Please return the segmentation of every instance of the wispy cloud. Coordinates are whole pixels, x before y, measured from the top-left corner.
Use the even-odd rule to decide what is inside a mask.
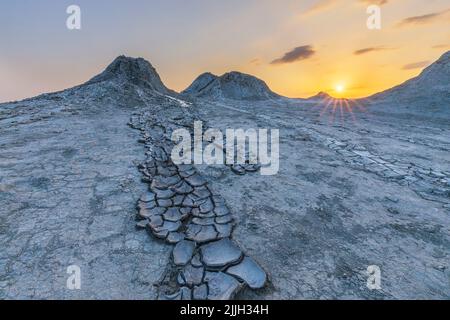
[[[388,3],[388,0],[359,0],[359,2],[369,5],[380,5],[380,6]]]
[[[402,68],[404,70],[409,70],[423,68],[429,65],[430,63],[430,61],[421,61],[417,62],[404,65]]]
[[[283,57],[274,60],[270,63],[275,65],[278,64],[284,64],[307,59],[311,57],[315,54],[315,51],[311,45],[304,45],[306,46],[301,46],[297,47],[290,51],[284,54]]]
[[[338,0],[318,0],[304,12],[303,11],[303,15],[307,15],[316,13],[330,8],[337,4],[340,1]]]
[[[261,61],[262,62],[260,58],[255,58],[251,60],[250,59],[249,64],[257,66],[261,65]]]
[[[376,47],[370,47],[359,49],[353,52],[354,55],[360,55],[373,52],[380,51],[388,50],[392,50],[394,48],[390,48],[382,46],[378,46]]]
[[[431,47],[434,49],[445,49],[450,48],[450,44],[438,44]]]
[[[419,25],[428,24],[439,20],[445,15],[450,12],[450,9],[448,9],[441,11],[423,15],[410,17],[404,19],[397,24],[397,26],[401,27],[411,25]]]

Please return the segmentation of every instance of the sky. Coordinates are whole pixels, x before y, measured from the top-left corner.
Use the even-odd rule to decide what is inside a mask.
[[[450,0],[219,0],[32,0],[0,1],[0,102],[17,100],[74,86],[84,82],[100,72],[118,55],[139,56],[150,61],[168,87],[177,91],[183,90],[200,74],[207,71],[219,75],[231,71],[238,71],[254,75],[264,80],[274,92],[290,97],[308,97],[322,91],[338,96],[353,98],[366,96],[387,89],[419,74],[424,68],[450,49]],[[81,8],[81,30],[70,30],[66,27],[67,7],[74,4]],[[369,30],[365,24],[370,15],[365,11],[370,4],[378,4],[381,9],[381,30]]]

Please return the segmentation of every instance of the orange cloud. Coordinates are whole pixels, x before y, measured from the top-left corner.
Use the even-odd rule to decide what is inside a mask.
[[[354,55],[360,55],[368,53],[378,51],[391,50],[394,48],[390,48],[382,46],[377,46],[379,47],[371,47],[359,49],[353,52]]]
[[[388,0],[359,0],[359,2],[369,5],[380,5],[380,6],[388,3]]]
[[[450,8],[442,11],[423,15],[410,17],[404,19],[397,24],[399,27],[411,25],[418,25],[427,24],[440,20],[443,16],[449,12],[450,12]]]
[[[405,70],[409,70],[423,68],[429,65],[430,63],[430,61],[418,61],[420,62],[411,63],[403,66],[402,69]]]
[[[262,62],[260,58],[256,58],[252,59],[250,62],[249,60],[249,64],[257,66],[261,65]]]
[[[440,44],[432,46],[433,49],[445,49],[450,48],[450,44]]]
[[[304,15],[313,14],[330,8],[337,4],[338,1],[339,3],[339,0],[321,0],[319,1],[318,1],[310,7],[303,13]]]

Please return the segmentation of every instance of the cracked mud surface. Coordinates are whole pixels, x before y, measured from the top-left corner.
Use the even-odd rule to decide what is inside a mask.
[[[153,284],[161,275],[169,255],[167,246],[150,241],[146,235],[136,232],[134,225],[135,203],[145,188],[140,181],[140,174],[136,169],[137,161],[144,159],[144,149],[137,141],[140,134],[126,125],[130,116],[130,110],[124,110],[112,105],[106,110],[98,110],[87,114],[80,108],[70,105],[58,112],[50,102],[39,105],[34,111],[22,115],[2,117],[0,128],[1,161],[0,196],[0,244],[0,299],[69,299],[73,298],[94,299],[149,299],[157,297]],[[82,290],[77,291],[66,290],[67,267],[74,264],[81,267]],[[41,117],[52,112],[48,117]]]
[[[425,122],[420,119],[404,119],[394,114],[385,115],[372,111],[356,114],[356,122],[347,119],[342,123],[338,120],[331,124],[327,116],[320,117],[321,110],[313,104],[275,101],[254,104],[226,101],[220,103],[202,102],[199,113],[214,127],[280,128],[280,171],[278,175],[266,177],[255,175],[232,178],[219,169],[205,168],[204,173],[214,177],[216,187],[228,201],[233,212],[237,212],[235,238],[249,254],[258,258],[263,268],[270,271],[272,286],[262,293],[246,292],[243,298],[280,299],[318,298],[322,299],[343,298],[359,299],[372,298],[432,298],[445,299],[450,296],[450,232],[450,140],[450,127],[443,121]],[[372,291],[366,287],[368,265],[379,265],[382,272],[382,291]]]
[[[267,280],[267,275],[253,258],[246,256],[236,243],[231,240],[234,225],[233,216],[222,197],[214,191],[210,183],[202,177],[192,164],[174,164],[170,158],[173,145],[171,138],[172,131],[182,127],[189,128],[198,118],[193,110],[189,109],[187,103],[180,101],[165,102],[157,99],[148,99],[141,97],[147,108],[131,119],[130,126],[143,132],[141,142],[145,143],[147,158],[139,167],[150,189],[144,193],[138,202],[137,227],[148,230],[151,235],[174,245],[172,256],[164,275],[159,284],[159,299],[178,300],[202,300],[206,299],[227,300],[234,298],[245,285],[255,290],[263,288]]]

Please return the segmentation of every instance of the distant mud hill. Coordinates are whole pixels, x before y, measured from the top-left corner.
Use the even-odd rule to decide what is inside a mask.
[[[230,72],[219,77],[210,73],[205,73],[201,75],[185,90],[181,93],[194,97],[210,99],[218,99],[249,100],[267,100],[280,98],[280,96],[272,91],[265,82],[253,76],[237,72]]]
[[[85,84],[87,85],[104,82],[113,81],[119,84],[132,84],[164,94],[173,94],[174,92],[165,86],[155,68],[146,60],[142,58],[132,58],[124,56],[119,56],[101,73],[90,80]]]
[[[444,54],[436,61],[422,71],[420,75],[401,84],[385,91],[374,95],[369,98],[372,100],[386,100],[396,102],[413,102],[417,100],[423,101],[425,99],[431,103],[446,103],[448,108],[448,102],[450,95],[450,50]],[[423,108],[423,104],[419,105]]]

